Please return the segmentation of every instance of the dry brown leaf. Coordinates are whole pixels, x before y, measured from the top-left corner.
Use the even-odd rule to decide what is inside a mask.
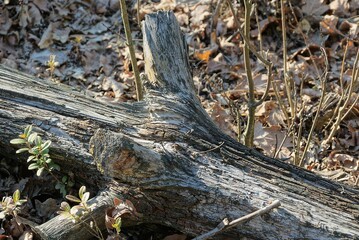
[[[189,23],[189,17],[187,13],[179,12],[181,13],[175,13],[176,18],[179,23],[180,26],[187,26]]]
[[[116,81],[113,76],[108,76],[110,77],[105,77],[102,83],[102,89],[106,91],[112,90],[114,92],[115,96],[115,98],[119,98],[124,94],[124,90],[127,90],[128,88],[125,84]]]
[[[309,21],[307,19],[303,18],[299,23],[297,27],[295,28],[293,32],[299,34],[301,34],[302,31],[304,34],[308,34],[311,29],[311,25]]]
[[[194,55],[194,56],[200,60],[206,62],[206,64],[209,60],[210,56],[212,52],[211,49],[202,49],[200,50],[195,52]]]
[[[260,32],[263,33],[271,23],[276,22],[278,22],[278,18],[271,16],[269,16],[269,17],[260,21],[259,24]],[[256,29],[253,29],[250,33],[252,37],[258,37],[259,33],[259,32],[258,28],[254,28]]]
[[[100,63],[100,67],[102,67],[102,71],[104,72],[106,76],[110,76],[114,68],[114,67],[111,63],[111,54],[110,56],[106,55],[101,55],[99,61]]]
[[[263,149],[264,153],[269,156],[273,156],[274,153],[277,149],[283,140],[286,135],[286,133],[282,131],[280,126],[263,127],[263,126],[260,122],[256,122],[255,124],[254,135],[254,144],[258,147],[262,149]],[[292,145],[289,138],[288,137],[283,145],[281,158],[286,158],[290,156],[290,152],[286,149],[289,147],[292,147]]]
[[[214,36],[221,37],[219,36],[224,36],[227,32],[227,28],[226,23],[220,20],[218,20],[216,28],[216,35]]]
[[[286,125],[285,122],[285,116],[275,101],[270,101],[269,106],[266,106],[266,110],[267,110],[265,117],[266,117],[266,122],[270,127],[273,126],[282,126]]]
[[[317,99],[321,96],[321,91],[316,89],[308,88],[306,88],[302,90],[302,93],[305,95],[309,96],[312,101],[314,98]]]
[[[172,10],[174,9],[176,5],[176,1],[174,0],[163,0],[159,2],[161,3],[155,6],[156,11],[157,10]]]
[[[56,212],[57,211],[59,207],[57,204],[56,200],[52,198],[49,198],[44,201],[45,202],[38,201],[40,200],[35,199],[35,207],[37,211],[38,216],[48,218],[50,218],[52,214]]]
[[[211,117],[217,125],[222,131],[228,135],[233,137],[234,138],[236,137],[235,133],[230,129],[234,129],[234,127],[231,123],[233,120],[232,116],[223,108],[219,102],[217,102],[211,106],[207,111],[209,111]]]
[[[47,0],[33,0],[33,2],[40,10],[48,12],[49,11],[48,6],[49,1]]]
[[[31,230],[28,230],[24,231],[24,233],[20,236],[19,240],[32,240],[34,236],[34,234]]]
[[[348,36],[354,38],[358,36],[359,32],[359,20],[358,23],[353,23],[346,20],[345,20],[340,24],[339,29],[339,30],[345,34],[346,34],[350,35]]]
[[[36,26],[40,25],[43,21],[43,18],[39,10],[34,4],[30,3],[29,6],[30,7],[28,13],[30,18],[29,21],[31,26]]]
[[[68,27],[64,28],[66,29],[55,29],[53,33],[53,39],[61,42],[62,43],[66,43],[68,41],[70,32],[72,30]]]
[[[58,62],[60,66],[61,65],[68,61],[68,51],[58,51],[54,50],[50,51],[49,49],[46,49],[39,52],[33,52],[30,57],[30,60],[33,61],[40,63],[40,65],[45,66],[47,66],[46,62],[50,60],[49,59],[51,55],[55,55],[56,57],[56,62]]]
[[[336,27],[339,19],[337,16],[331,15],[326,15],[320,23],[320,27],[321,33],[326,34],[333,35],[337,35],[338,31]]]
[[[335,154],[333,158],[334,161],[339,161],[341,165],[342,166],[346,168],[353,169],[358,166],[358,158],[353,157],[352,155],[344,154]]]
[[[98,52],[94,51],[85,51],[81,57],[81,58],[84,64],[85,73],[88,74],[89,74],[93,71],[97,71],[100,67],[99,65],[99,61],[94,61],[94,59],[100,59],[100,56]]]
[[[191,8],[191,20],[190,18],[191,24],[192,24],[196,26],[200,26],[207,17],[211,16],[209,9],[210,6],[207,4],[200,4]]]
[[[214,58],[209,60],[207,64],[207,70],[206,68],[207,73],[211,74],[211,73],[220,71],[224,70],[228,68],[228,64],[225,61],[222,53],[218,53],[216,57]]]
[[[39,48],[42,49],[48,48],[53,42],[53,35],[54,29],[56,29],[58,25],[59,24],[55,23],[50,22],[50,23],[45,31],[42,36],[39,43],[38,44]]]
[[[307,0],[303,7],[302,8],[303,13],[310,15],[319,16],[323,14],[330,9],[329,8],[327,5],[323,4],[323,1],[321,0]]]
[[[334,12],[332,13],[336,15],[337,16],[344,17],[349,15],[349,5],[348,0],[334,0],[329,4],[329,8]]]
[[[5,8],[0,11],[0,34],[2,35],[6,35],[8,32],[12,24],[12,21],[10,17],[9,19],[9,13],[7,9]]]
[[[106,13],[108,9],[107,8],[109,5],[109,0],[100,0],[102,1],[97,1],[93,2],[95,3],[95,9],[97,10],[95,10],[97,14],[104,14]]]
[[[28,11],[28,7],[30,6],[24,4],[21,8],[20,13],[19,25],[23,28],[27,28],[26,27],[31,19],[30,18]]]

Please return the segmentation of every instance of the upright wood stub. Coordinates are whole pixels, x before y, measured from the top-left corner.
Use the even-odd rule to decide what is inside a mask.
[[[173,12],[160,11],[156,13],[146,15],[145,19],[142,23],[143,31],[144,44],[145,72],[150,82],[151,83],[162,88],[166,93],[179,94],[183,97],[189,96],[191,98],[195,96],[194,87],[189,64],[186,42]]]

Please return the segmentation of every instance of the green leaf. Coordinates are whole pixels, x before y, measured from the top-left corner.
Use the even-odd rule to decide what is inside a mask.
[[[43,150],[46,149],[48,149],[50,147],[51,143],[51,142],[52,141],[48,140],[44,142],[41,146]]]
[[[36,155],[39,154],[39,150],[38,147],[34,146],[36,147],[34,147],[28,151],[30,152],[28,153]]]
[[[13,139],[9,142],[12,144],[23,144],[27,142],[26,139]]]
[[[18,149],[16,152],[17,154],[20,153],[25,152],[29,150],[29,148],[20,148],[22,149]]]
[[[90,194],[89,192],[85,192],[82,197],[81,199],[83,203],[86,203],[88,201]]]
[[[36,158],[36,156],[32,155],[28,157],[27,162],[29,162]]]
[[[25,199],[20,199],[17,203],[17,205],[21,205],[26,202],[28,201]]]
[[[18,188],[13,194],[13,199],[14,203],[17,203],[20,199],[20,192]]]
[[[47,147],[46,149],[42,149],[40,153],[42,155],[48,155],[49,150]]]
[[[115,221],[114,225],[113,223],[112,226],[116,231],[118,235],[119,234],[121,230],[122,221],[121,217],[118,217]]]
[[[30,135],[28,138],[28,142],[32,144],[36,138],[38,134],[35,132],[31,134]]]
[[[79,190],[79,196],[81,200],[83,197],[83,195],[86,190],[86,186],[82,186]]]
[[[28,125],[25,129],[24,133],[25,137],[28,137],[32,130],[33,126],[32,125]]]
[[[66,175],[62,177],[62,182],[65,183],[66,183],[66,182],[68,178]]]
[[[85,211],[83,207],[79,205],[76,205],[72,207],[70,211],[71,214],[74,215],[75,215],[79,217],[83,216],[85,213]]]
[[[50,170],[55,170],[60,171],[61,169],[59,165],[52,163],[50,166]]]
[[[60,189],[59,190],[63,197],[65,197],[67,193],[65,186],[66,185],[62,185]]]
[[[66,195],[66,197],[64,197],[70,201],[75,202],[81,203],[80,202],[82,201],[80,199],[72,195]]]
[[[38,163],[33,163],[29,165],[28,168],[30,170],[38,169],[40,166]]]
[[[42,142],[42,138],[40,136],[36,136],[36,137],[34,142],[36,146],[41,146]]]
[[[60,209],[66,212],[70,212],[71,207],[70,206],[67,202],[62,202],[60,206]]]
[[[68,181],[67,184],[70,188],[74,186],[75,183],[71,181]]]
[[[55,186],[55,189],[60,189],[63,184],[64,183],[58,182],[57,182]]]
[[[37,171],[36,174],[37,176],[41,176],[42,172],[46,169],[44,167],[40,167]]]

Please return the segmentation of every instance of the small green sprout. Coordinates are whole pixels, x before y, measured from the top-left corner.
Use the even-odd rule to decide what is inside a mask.
[[[46,62],[46,65],[49,67],[45,70],[50,72],[50,78],[53,79],[53,74],[57,66],[58,68],[59,64],[60,63],[55,61],[56,55],[50,55],[49,57],[49,61]]]
[[[25,147],[18,149],[15,153],[20,153],[27,152],[31,154],[28,158],[26,162],[31,162],[27,169],[31,170],[37,170],[36,175],[40,177],[44,170],[50,172],[54,170],[60,170],[59,165],[55,164],[50,157],[49,152],[49,148],[51,144],[50,140],[43,142],[42,138],[36,132],[32,132],[32,125],[30,125],[25,128],[24,133],[20,134],[19,138],[10,140],[10,144],[20,145],[24,143]]]
[[[28,200],[22,199],[20,199],[20,192],[21,191],[17,190],[13,193],[13,196],[3,197],[3,198],[0,205],[0,219],[4,219],[7,215],[12,215],[10,216],[16,217],[17,213],[18,210],[21,205],[27,201]]]
[[[71,182],[71,178],[67,176],[63,176],[61,180],[62,181],[57,182],[55,186],[55,189],[58,189],[64,198],[66,196],[67,192],[67,188],[69,188],[73,187],[75,183],[72,180]]]
[[[60,207],[60,211],[56,212],[64,219],[69,218],[70,220],[71,218],[73,222],[78,222],[81,218],[91,212],[91,207],[87,202],[89,199],[90,193],[86,192],[86,188],[87,187],[83,186],[79,189],[79,197],[78,197],[71,195],[66,195],[66,199],[73,202],[79,203],[79,204],[72,207],[70,207],[69,203],[65,202],[62,202]]]

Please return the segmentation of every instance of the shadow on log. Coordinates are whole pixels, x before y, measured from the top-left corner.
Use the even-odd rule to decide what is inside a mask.
[[[148,77],[144,84],[146,92],[144,102],[115,105],[100,103],[67,86],[37,79],[2,66],[0,68],[0,147],[9,155],[13,155],[15,150],[8,142],[29,124],[33,124],[35,129],[53,142],[53,159],[65,169],[73,171],[78,179],[103,190],[93,201],[98,201],[98,208],[93,211],[99,223],[104,217],[104,208],[110,204],[114,195],[130,200],[142,216],[136,223],[157,223],[175,228],[191,236],[202,234],[212,229],[225,218],[233,220],[256,210],[277,199],[281,200],[281,207],[266,215],[219,234],[214,239],[238,239],[245,237],[252,239],[338,239],[359,237],[359,190],[326,180],[310,172],[265,156],[240,144],[222,133],[214,124],[201,106],[195,94],[189,67],[185,43],[177,22],[172,12],[161,12],[147,15],[143,23],[145,70]],[[90,237],[88,232],[66,220],[55,218],[46,223],[36,227],[36,232],[45,239],[85,239]]]

